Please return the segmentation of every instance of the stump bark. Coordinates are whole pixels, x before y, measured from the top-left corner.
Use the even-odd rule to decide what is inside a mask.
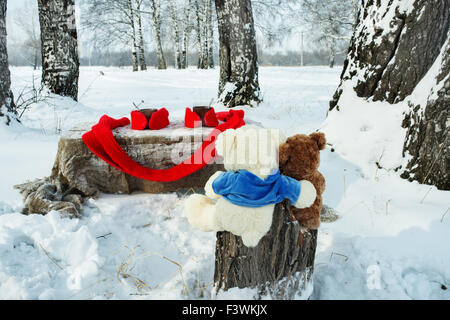
[[[299,298],[308,299],[312,291],[312,278],[317,240],[317,230],[309,230],[303,234],[301,245],[299,245],[300,226],[297,222],[290,219],[290,206],[287,200],[275,206],[271,230],[260,241],[257,246],[252,248],[244,246],[240,236],[236,236],[229,232],[217,232],[214,279],[217,290],[227,290],[234,287],[243,288],[257,288],[259,300],[263,295],[269,295],[274,299],[290,299]]]
[[[170,192],[180,190],[203,188],[209,177],[217,170],[223,170],[223,165],[214,163],[207,166],[196,172],[177,181],[169,182],[158,182],[139,179],[118,170],[96,156],[84,143],[81,138],[82,134],[89,130],[95,123],[85,123],[77,126],[68,131],[60,138],[56,159],[50,177],[36,180],[16,186],[24,196],[25,206],[24,212],[45,214],[52,210],[58,211],[65,215],[78,216],[80,213],[82,200],[86,197],[97,197],[99,193],[120,193],[129,194],[136,191],[152,193]],[[185,127],[182,121],[172,123],[167,127],[160,130],[131,130],[129,126],[118,128],[113,131],[116,140],[132,159],[144,166],[155,169],[167,169],[189,158],[194,151],[198,149],[213,128],[191,129]]]

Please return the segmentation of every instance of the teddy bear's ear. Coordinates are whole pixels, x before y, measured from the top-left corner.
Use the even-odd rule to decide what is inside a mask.
[[[317,143],[319,150],[321,150],[325,149],[326,143],[326,141],[325,134],[321,132],[315,132],[309,135],[309,137]]]
[[[282,166],[286,164],[289,159],[290,155],[290,146],[288,142],[286,142],[282,144],[279,149],[279,165]]]

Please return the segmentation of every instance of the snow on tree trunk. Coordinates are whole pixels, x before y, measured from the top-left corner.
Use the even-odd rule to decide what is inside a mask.
[[[212,7],[212,1],[214,0],[207,0],[208,2],[208,19],[207,23],[208,35],[208,67],[210,68],[214,68],[214,56],[213,58],[214,51],[213,47],[214,43],[213,21],[212,18],[213,14]]]
[[[170,14],[172,22],[172,33],[174,48],[175,68],[177,69],[181,69],[181,59],[180,44],[179,25],[178,21],[176,5],[174,0],[170,0],[169,4]]]
[[[342,83],[356,76],[360,76],[356,81],[355,91],[359,97],[371,98],[375,101],[387,101],[392,104],[401,101],[409,95],[431,66],[438,55],[446,38],[450,13],[448,0],[416,0],[412,1],[388,0],[364,0],[361,6],[348,54],[341,77],[341,83],[330,104],[330,110],[336,107],[339,108],[339,98],[342,92]]]
[[[234,287],[245,288],[257,288],[257,299],[264,295],[270,295],[272,299],[280,299],[309,298],[312,289],[311,284],[317,240],[317,230],[310,230],[303,235],[303,239],[300,246],[298,241],[300,232],[300,225],[294,221],[290,220],[290,207],[286,201],[275,206],[271,229],[260,241],[256,247],[251,248],[244,246],[240,236],[236,236],[229,232],[217,232],[214,280],[217,290],[227,290]]]
[[[127,0],[128,13],[128,17],[130,20],[130,42],[132,54],[132,64],[133,70],[134,72],[138,71],[138,59],[139,61],[137,50],[137,45],[135,28],[134,19],[134,12],[131,0]]]
[[[16,119],[17,114],[12,92],[10,88],[11,83],[9,67],[8,63],[7,42],[6,20],[7,0],[0,0],[0,117],[5,117],[7,126],[11,121],[12,119]]]
[[[450,13],[448,0],[417,0],[411,1],[389,0],[363,0],[347,57],[341,76],[341,82],[330,104],[330,112],[336,112],[346,107],[341,98],[344,88],[352,88],[359,97],[396,104],[408,107],[402,126],[407,129],[403,150],[404,164],[402,177],[422,183],[432,184],[441,189],[449,190],[449,145],[448,138],[449,112],[448,47],[444,47],[444,43],[449,37]],[[426,93],[413,94],[423,78],[430,72],[436,72],[430,69],[441,55],[445,57],[435,83]],[[418,101],[428,96],[427,102]]]
[[[59,95],[71,97],[77,101],[79,70],[79,63],[77,39],[77,32],[75,18],[75,11],[74,0],[38,0],[39,16],[41,35],[42,71],[42,83],[52,92]]]
[[[223,103],[225,106],[232,107],[239,105],[246,105],[255,106],[262,101],[259,87],[257,55],[254,24],[251,4],[251,0],[216,0],[215,3],[218,22],[220,49],[220,69],[219,92],[218,103]]]
[[[142,28],[141,10],[141,6],[142,0],[136,0],[136,15],[137,29],[139,53],[139,62],[141,70],[147,70],[147,68],[145,60],[145,52],[143,35]]]
[[[428,95],[427,101],[423,105],[417,104],[410,104],[410,112],[406,114],[402,127],[407,128],[406,140],[404,144],[403,155],[409,159],[405,169],[402,173],[401,176],[410,180],[416,180],[421,183],[431,184],[442,190],[450,190],[450,144],[449,133],[450,111],[450,42],[448,39],[446,45],[443,47],[441,55],[442,59],[440,70],[435,78],[435,83]],[[450,32],[446,38],[450,39]]]
[[[161,7],[160,0],[150,0],[150,5],[152,13],[152,26],[155,39],[156,47],[157,47],[158,63],[157,68],[160,69],[166,69],[166,64],[162,47],[161,40],[161,18],[160,9]]]

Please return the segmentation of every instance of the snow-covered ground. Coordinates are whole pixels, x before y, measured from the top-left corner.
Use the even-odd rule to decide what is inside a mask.
[[[182,211],[182,199],[173,194],[104,195],[85,204],[82,219],[63,219],[56,213],[26,216],[19,213],[22,205],[21,196],[11,187],[15,184],[49,175],[56,153],[59,134],[80,121],[95,121],[104,113],[116,118],[130,113],[133,103],[149,107],[165,106],[173,117],[183,118],[185,107],[209,103],[216,95],[219,70],[152,70],[137,73],[117,68],[92,67],[81,69],[79,103],[66,98],[54,97],[33,105],[22,117],[23,125],[0,126],[0,262],[0,299],[169,299],[252,298],[253,290],[236,290],[216,296],[212,286],[214,259],[215,234],[199,232],[190,227]],[[257,109],[246,109],[246,117],[260,122],[267,127],[280,128],[287,136],[297,133],[309,133],[321,127],[328,135],[328,139],[340,147],[333,153],[328,146],[322,153],[320,170],[328,181],[323,201],[338,211],[340,217],[335,223],[322,223],[315,262],[313,299],[450,299],[450,250],[450,230],[449,193],[429,186],[402,180],[394,170],[377,169],[376,160],[385,168],[391,168],[400,160],[391,147],[403,139],[403,132],[394,125],[402,112],[384,104],[362,103],[360,112],[354,108],[348,111],[360,126],[338,127],[326,119],[328,103],[339,82],[340,68],[331,69],[324,67],[282,68],[260,68],[260,82],[265,102]],[[12,67],[12,89],[17,97],[22,88],[31,84],[33,76],[32,69]],[[392,139],[387,139],[386,130],[392,130]],[[360,151],[362,143],[371,147]],[[39,73],[34,71],[34,77],[39,81]]]

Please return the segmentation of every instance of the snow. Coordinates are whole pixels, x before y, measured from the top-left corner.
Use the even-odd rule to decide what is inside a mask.
[[[11,187],[15,184],[49,175],[56,153],[59,134],[82,122],[95,122],[103,113],[115,117],[127,116],[143,99],[142,107],[167,107],[173,120],[182,120],[185,106],[208,105],[216,95],[219,70],[156,70],[134,73],[127,69],[98,67],[81,68],[79,104],[69,99],[50,95],[46,100],[33,105],[22,117],[23,125],[0,126],[0,165],[3,169],[0,178],[0,299],[250,299],[257,293],[251,289],[237,289],[216,293],[213,286],[215,235],[195,230],[188,224],[182,209],[183,195],[174,193],[162,194],[102,195],[85,203],[82,219],[61,218],[55,211],[44,215],[21,215],[21,196]],[[331,112],[327,120],[328,103],[339,82],[340,68],[312,67],[295,68],[261,67],[259,76],[264,102],[257,108],[245,108],[247,118],[262,123],[265,127],[280,128],[287,137],[296,133],[310,133],[321,127],[336,151],[332,153],[329,145],[322,153],[320,169],[327,181],[324,203],[336,209],[341,217],[335,222],[322,224],[319,233],[313,282],[308,289],[312,292],[311,299],[450,299],[450,290],[441,289],[450,285],[450,215],[448,211],[448,192],[400,179],[393,169],[399,165],[404,134],[399,125],[403,107],[365,101],[349,94],[342,97],[346,106],[341,113]],[[12,67],[12,89],[16,95],[39,74],[30,68]],[[376,169],[377,160],[384,169]]]

